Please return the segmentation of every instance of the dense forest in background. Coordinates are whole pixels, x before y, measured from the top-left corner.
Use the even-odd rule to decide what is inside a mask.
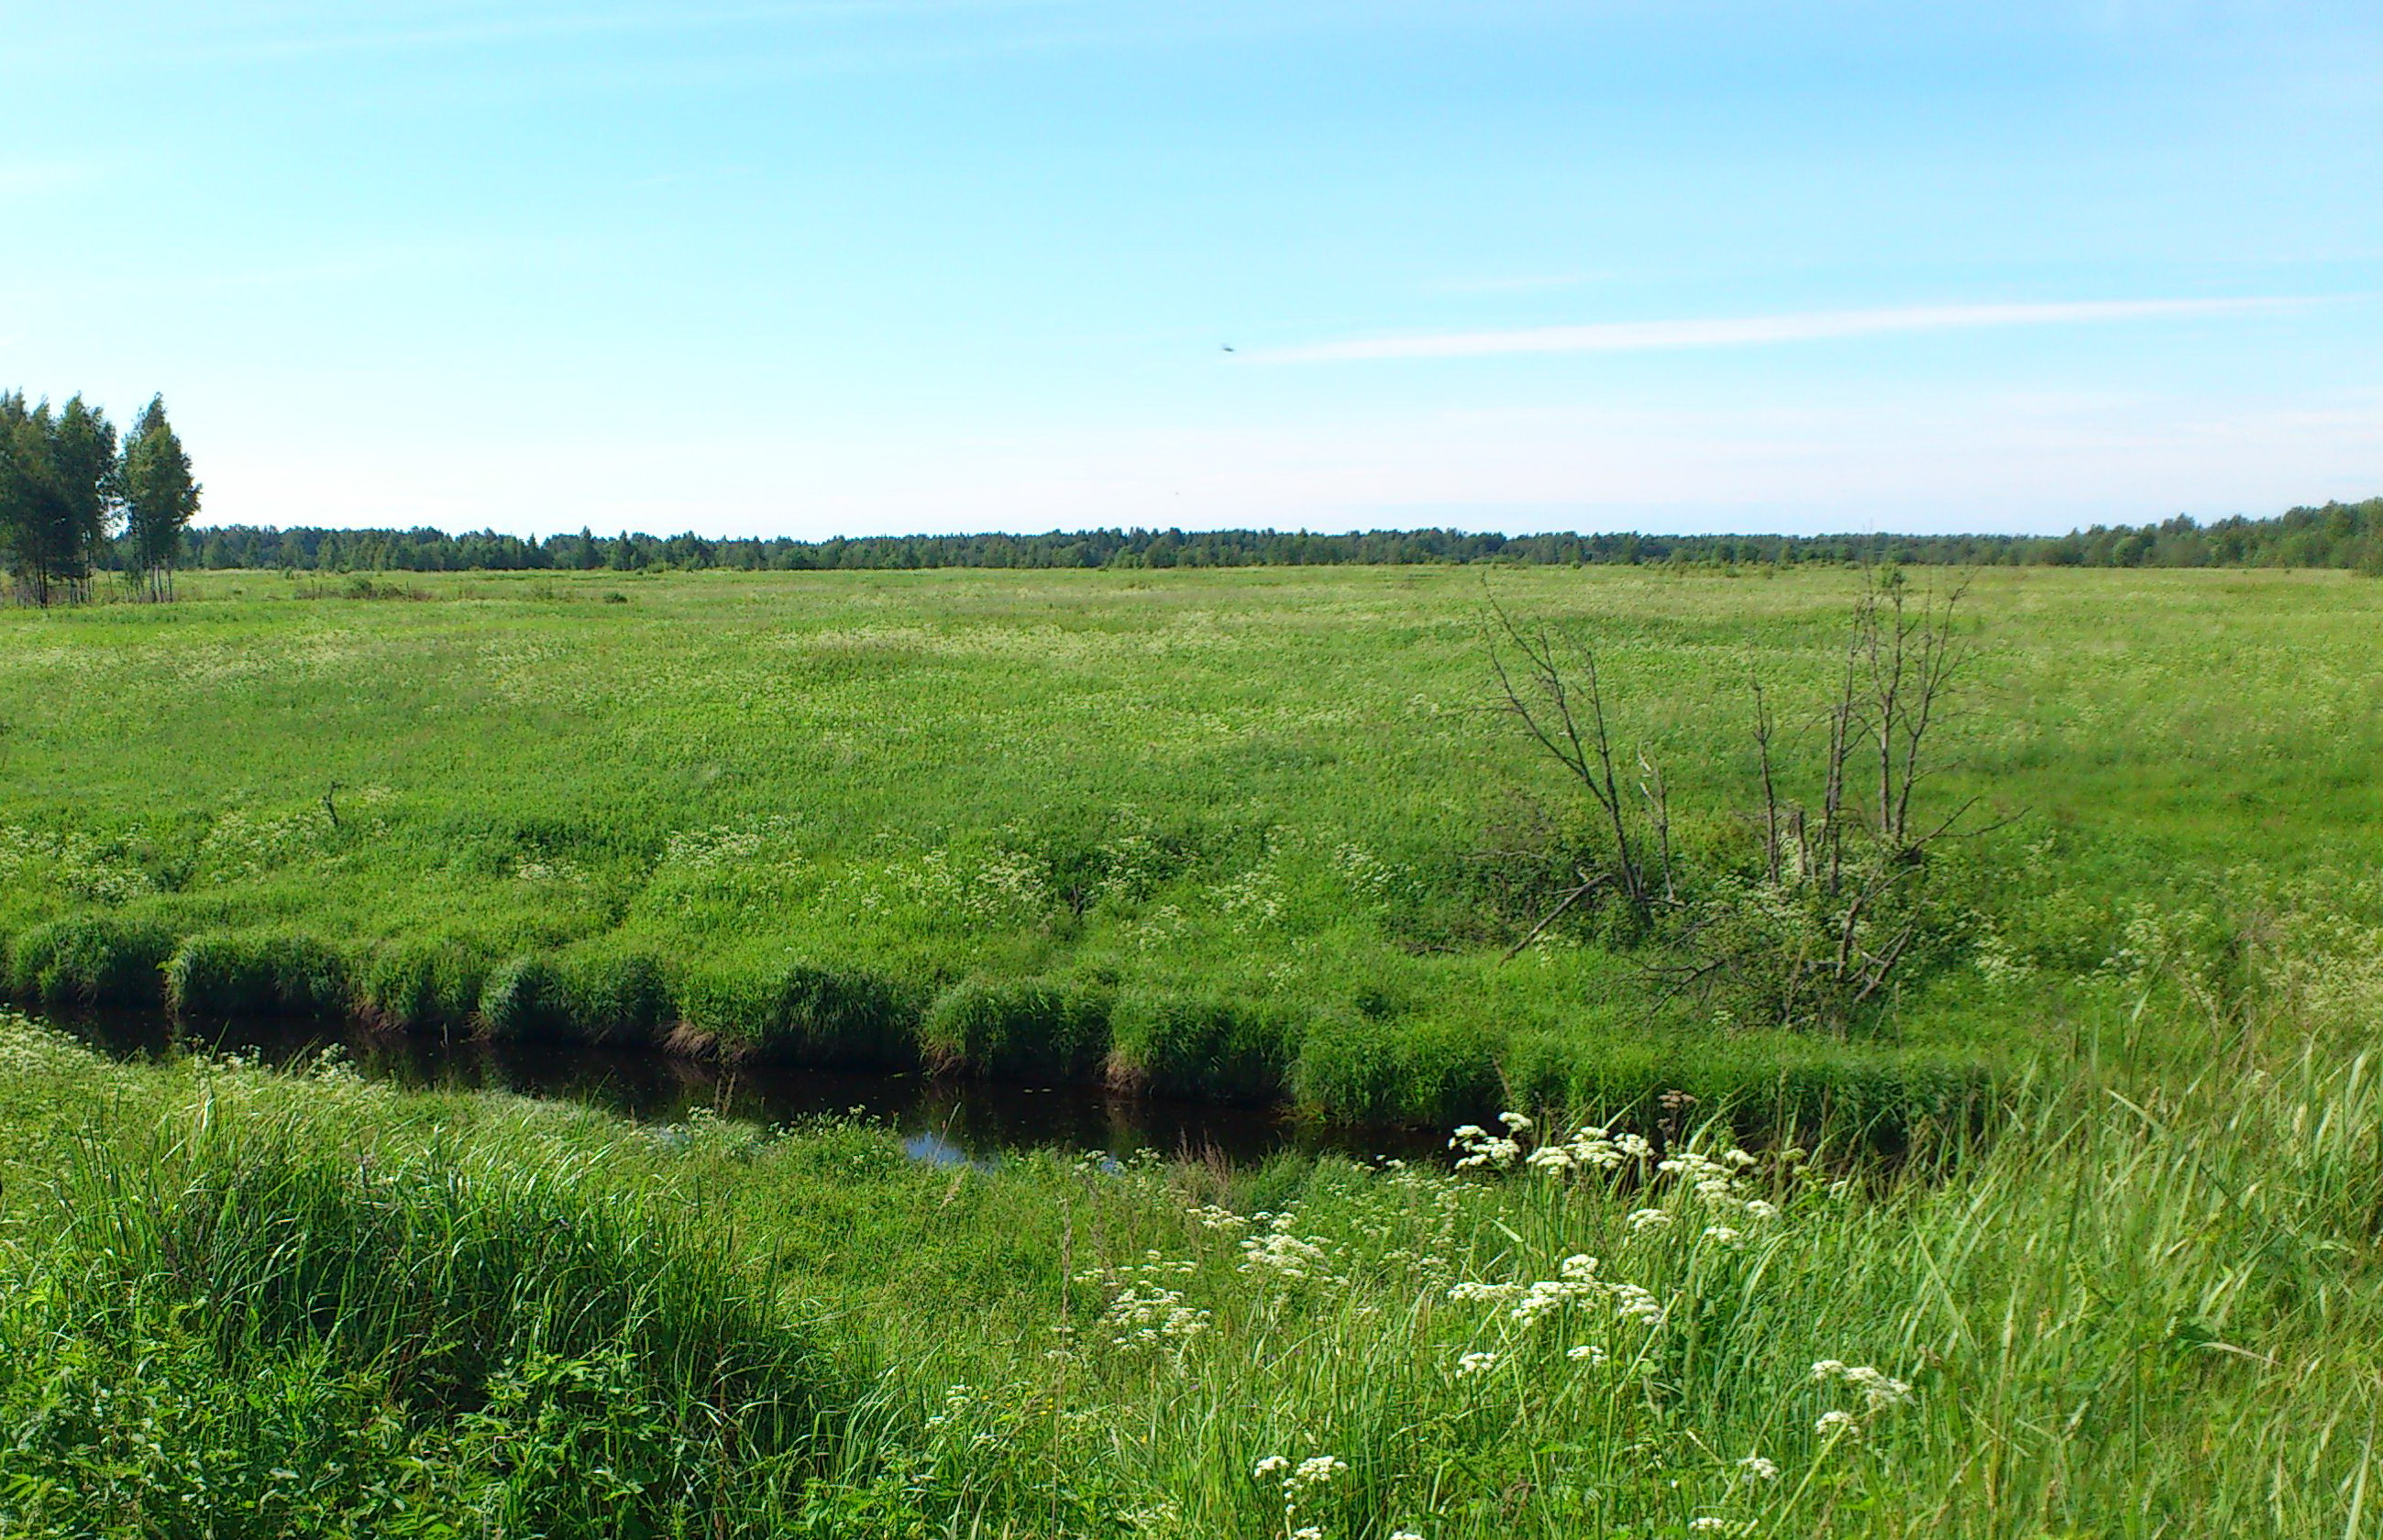
[[[2235,517],[2204,525],[2185,515],[2144,526],[2098,526],[2059,536],[1950,535],[1691,536],[1552,534],[1513,536],[1444,529],[1327,534],[1263,530],[1098,530],[1027,535],[920,536],[803,540],[579,533],[539,539],[484,531],[453,536],[434,528],[351,530],[229,525],[190,531],[189,559],[203,568],[372,571],[732,569],[747,571],[1215,567],[1509,562],[1531,564],[1781,564],[1842,562],[1979,565],[2346,568],[2383,574],[2383,497],[2295,509],[2271,519]]]

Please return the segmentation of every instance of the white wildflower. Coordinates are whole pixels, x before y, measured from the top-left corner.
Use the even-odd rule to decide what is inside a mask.
[[[1522,1291],[1520,1285],[1513,1283],[1492,1283],[1465,1280],[1452,1285],[1447,1291],[1447,1298],[1453,1301],[1503,1303],[1516,1298]]]
[[[1287,1497],[1295,1491],[1303,1492],[1327,1485],[1338,1475],[1346,1472],[1348,1468],[1344,1460],[1329,1455],[1318,1455],[1302,1460],[1284,1483]]]
[[[1279,1455],[1271,1455],[1262,1459],[1255,1463],[1253,1472],[1254,1479],[1263,1480],[1279,1471],[1289,1469],[1290,1462],[1287,1458]]]
[[[1592,1295],[1599,1287],[1589,1282],[1573,1279],[1535,1282],[1519,1298],[1509,1312],[1513,1319],[1526,1324],[1534,1323],[1538,1317],[1558,1309],[1570,1300]]]
[[[1463,1353],[1459,1360],[1455,1372],[1458,1378],[1469,1377],[1488,1373],[1497,1363],[1498,1356],[1495,1352],[1475,1350]]]
[[[1913,1388],[1908,1382],[1894,1378],[1869,1365],[1848,1366],[1840,1361],[1823,1360],[1813,1363],[1811,1376],[1815,1381],[1837,1379],[1862,1390],[1868,1410],[1874,1411],[1910,1404],[1915,1398]]]
[[[1756,1454],[1750,1454],[1737,1461],[1741,1481],[1750,1484],[1775,1481],[1779,1475],[1779,1468],[1772,1460]]]
[[[1279,1232],[1264,1237],[1244,1238],[1240,1244],[1245,1255],[1240,1268],[1243,1273],[1269,1274],[1289,1281],[1301,1281],[1316,1273],[1329,1273],[1329,1259],[1319,1238],[1302,1238]]]
[[[1666,1227],[1672,1224],[1672,1216],[1664,1210],[1654,1208],[1640,1208],[1628,1214],[1626,1222],[1633,1232],[1640,1232]]]
[[[1858,1422],[1853,1413],[1841,1410],[1832,1410],[1825,1412],[1814,1423],[1814,1433],[1825,1436],[1858,1436],[1859,1429]]]
[[[1562,1277],[1571,1280],[1587,1280],[1594,1276],[1599,1264],[1596,1257],[1583,1253],[1577,1253],[1566,1257],[1561,1262],[1559,1270]]]
[[[1592,1366],[1600,1366],[1606,1362],[1608,1355],[1603,1348],[1595,1344],[1583,1344],[1569,1349],[1565,1357],[1572,1361],[1586,1362]]]
[[[1637,1321],[1651,1328],[1661,1326],[1666,1319],[1666,1312],[1648,1290],[1638,1286],[1624,1283],[1608,1286],[1613,1297],[1618,1315],[1624,1319]]]
[[[1741,1238],[1741,1232],[1726,1226],[1715,1225],[1707,1226],[1702,1233],[1703,1238],[1722,1246],[1735,1246]]]
[[[1530,1130],[1534,1126],[1533,1122],[1528,1116],[1511,1111],[1500,1113],[1498,1120],[1514,1133],[1519,1133]]]

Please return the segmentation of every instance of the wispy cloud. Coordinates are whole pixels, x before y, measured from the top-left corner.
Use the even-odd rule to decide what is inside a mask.
[[[1241,356],[1253,362],[1309,363],[1400,359],[1459,358],[1545,353],[1603,353],[1753,346],[1915,333],[2234,314],[2297,306],[2309,302],[2281,296],[1945,305],[1797,313],[1752,316],[1619,322],[1517,329],[1364,338],[1249,351]]]

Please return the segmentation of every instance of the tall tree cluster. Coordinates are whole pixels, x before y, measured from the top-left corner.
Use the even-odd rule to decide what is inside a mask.
[[[190,459],[167,417],[162,397],[153,398],[122,440],[103,410],[88,405],[79,393],[55,409],[46,399],[31,404],[21,390],[0,393],[0,551],[20,598],[40,606],[88,598],[94,571],[120,561],[128,577],[146,598],[167,598],[184,549],[186,529],[199,510],[202,487],[192,477]],[[120,525],[126,540],[120,554],[112,543]]]

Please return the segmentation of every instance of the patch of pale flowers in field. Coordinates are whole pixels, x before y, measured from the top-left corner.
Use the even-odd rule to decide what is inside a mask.
[[[1663,1374],[1677,1320],[1699,1318],[1740,1289],[1766,1253],[1789,1243],[1829,1185],[1793,1148],[1754,1156],[1727,1140],[1678,1140],[1664,1148],[1624,1129],[1590,1126],[1546,1137],[1531,1117],[1515,1113],[1454,1131],[1451,1169],[1389,1159],[1326,1177],[1278,1210],[1243,1213],[1189,1195],[1154,1162],[1083,1163],[1081,1175],[1172,1207],[1181,1223],[1181,1248],[1078,1271],[1073,1281],[1103,1290],[1094,1313],[1056,1327],[1051,1358],[1093,1372],[1105,1395],[1134,1383],[1159,1396],[1199,1396],[1211,1381],[1244,1382],[1252,1332],[1296,1331],[1307,1363],[1362,1362],[1415,1405],[1414,1415],[1480,1417],[1512,1402],[1521,1425],[1630,1407]],[[1917,1399],[1913,1385],[1871,1364],[1798,1360],[1774,1376],[1793,1398],[1792,1444],[1727,1450],[1684,1428],[1640,1446],[1693,1483],[1674,1522],[1700,1534],[1754,1533],[1867,1441],[1873,1423]],[[1353,1532],[1413,1535],[1395,1509],[1360,1519],[1359,1507],[1387,1498],[1366,1452],[1264,1453],[1253,1474],[1280,1495],[1278,1534],[1287,1540],[1338,1540]],[[1312,1429],[1311,1386],[1285,1384],[1255,1408],[1268,1425]],[[1152,1494],[1146,1514],[1182,1513],[1179,1495]],[[1144,1533],[1194,1534],[1148,1519]],[[1551,1235],[1575,1242],[1539,1250]],[[1246,1384],[1265,1393],[1270,1371]]]

